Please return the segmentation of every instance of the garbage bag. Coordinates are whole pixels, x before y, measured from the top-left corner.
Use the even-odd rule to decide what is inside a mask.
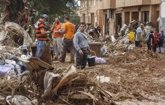
[[[6,98],[6,102],[10,105],[33,105],[31,101],[26,97],[21,95],[14,95],[13,99],[12,96],[7,96]]]

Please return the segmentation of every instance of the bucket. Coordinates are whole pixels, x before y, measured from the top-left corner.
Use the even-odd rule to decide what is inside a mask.
[[[88,67],[95,66],[95,56],[90,56],[92,57],[88,57],[88,66],[90,66]]]

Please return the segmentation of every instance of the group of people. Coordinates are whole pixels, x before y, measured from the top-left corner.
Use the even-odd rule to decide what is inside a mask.
[[[145,28],[143,24],[139,24],[139,25],[136,29],[132,28],[130,28],[128,32],[128,36],[129,44],[135,43],[135,47],[142,47],[142,43],[145,42],[147,46],[148,50],[153,50],[151,51],[156,52],[158,47],[158,52],[161,53],[162,53],[163,49],[164,36],[164,32],[162,31],[159,33],[157,29],[152,28],[151,26],[147,25],[146,24]]]
[[[53,49],[54,55],[55,55],[53,59],[58,60],[63,63],[65,62],[66,53],[69,52],[70,52],[71,56],[70,57],[70,62],[73,63],[74,61],[74,56],[76,53],[76,67],[82,69],[84,69],[86,65],[87,61],[88,54],[90,53],[90,50],[86,35],[84,31],[86,26],[85,23],[80,23],[80,24],[77,30],[76,29],[75,25],[72,23],[68,17],[65,17],[64,22],[65,23],[60,22],[59,18],[55,18],[55,20],[49,32],[49,30],[48,30],[46,22],[47,22],[48,16],[44,14],[40,17],[35,25],[35,30],[36,46],[37,48],[35,56],[38,58],[40,58],[44,52],[46,46],[52,41],[53,43]],[[49,36],[50,34],[50,38]]]

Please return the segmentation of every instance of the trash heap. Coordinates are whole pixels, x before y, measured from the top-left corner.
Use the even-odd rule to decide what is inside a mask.
[[[109,92],[101,88],[94,79],[88,77],[90,73],[89,71],[77,71],[75,67],[73,66],[68,67],[70,68],[62,69],[55,69],[50,65],[46,63],[41,60],[32,57],[29,61],[30,62],[26,62],[27,70],[22,73],[20,79],[16,78],[9,77],[7,78],[2,78],[0,84],[1,93],[0,96],[1,96],[0,101],[2,105],[6,103],[10,104],[21,105],[35,105],[43,103],[49,105],[51,101],[55,101],[51,103],[68,105],[69,104],[76,105],[78,102],[81,105],[87,104],[92,105],[94,104],[99,105],[108,105],[111,103],[116,104],[111,100],[111,96]],[[24,101],[20,100],[24,99]]]
[[[50,66],[44,62],[40,61],[39,61],[36,59],[30,59],[32,60],[28,63],[28,67],[33,71],[29,71],[34,73],[31,74],[32,78],[32,82],[33,80],[39,87],[42,91],[41,90],[42,101],[46,100],[45,103],[49,103],[49,101],[47,100],[52,99],[57,104],[70,104],[75,105],[78,103],[81,105],[87,104],[91,105],[94,104],[99,105],[103,104],[107,105],[111,103],[115,103],[110,99],[110,94],[106,91],[101,88],[96,82],[96,81],[88,77],[89,75],[89,71],[77,71],[74,66],[72,66],[66,69],[54,69]],[[36,80],[36,75],[39,75],[37,79]],[[34,66],[34,65],[38,65],[39,66]],[[44,81],[42,81],[43,79],[44,77]],[[41,69],[42,67],[43,69],[43,70]],[[45,68],[44,66],[45,64]]]
[[[153,59],[158,60],[160,60],[161,57],[158,54],[151,51],[148,51],[144,48],[139,48],[141,49],[137,48],[135,48],[126,52],[121,51],[119,52],[120,51],[115,51],[115,52],[110,54],[109,59],[109,63],[114,64],[114,65],[117,64],[117,65],[122,64],[120,65],[124,64],[139,63],[141,61],[148,61]]]
[[[2,24],[0,24],[0,45],[2,45],[14,47],[18,47],[22,45],[29,46],[32,42],[32,40],[27,32],[19,25],[15,23],[11,22],[6,22]]]

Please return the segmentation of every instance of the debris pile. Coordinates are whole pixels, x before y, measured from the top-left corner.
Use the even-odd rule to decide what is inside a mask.
[[[45,63],[34,58],[28,63],[28,68],[31,68],[31,78],[33,82],[37,85],[39,89],[37,90],[42,90],[41,93],[42,98],[46,100],[48,99],[52,99],[54,101],[59,104],[71,104],[75,105],[78,103],[83,104],[81,105],[88,104],[94,104],[99,105],[104,103],[105,105],[110,103],[114,103],[111,99],[111,98],[105,90],[101,89],[94,79],[93,81],[92,79],[88,77],[89,73],[90,72],[80,71],[76,71],[75,67],[73,66],[69,67],[69,68],[64,70],[60,69],[53,69],[52,67]],[[44,67],[43,65],[48,65]],[[38,69],[37,70],[38,67],[42,67]],[[46,101],[46,103],[48,102],[50,101]],[[43,102],[45,101],[43,100],[42,100]],[[43,79],[44,77],[44,81]]]
[[[15,23],[11,22],[5,22],[4,24],[0,24],[0,44],[2,45],[14,47],[18,47],[22,45],[30,46],[28,45],[32,44],[32,40],[27,32],[19,25]]]
[[[115,52],[110,55],[109,59],[109,63],[114,64],[114,65],[117,64],[117,65],[122,64],[128,64],[139,63],[141,61],[145,61],[153,59],[158,60],[160,60],[160,56],[157,54],[153,52],[145,50],[144,48],[138,49],[140,48],[135,48],[132,50],[127,51],[129,52]]]

